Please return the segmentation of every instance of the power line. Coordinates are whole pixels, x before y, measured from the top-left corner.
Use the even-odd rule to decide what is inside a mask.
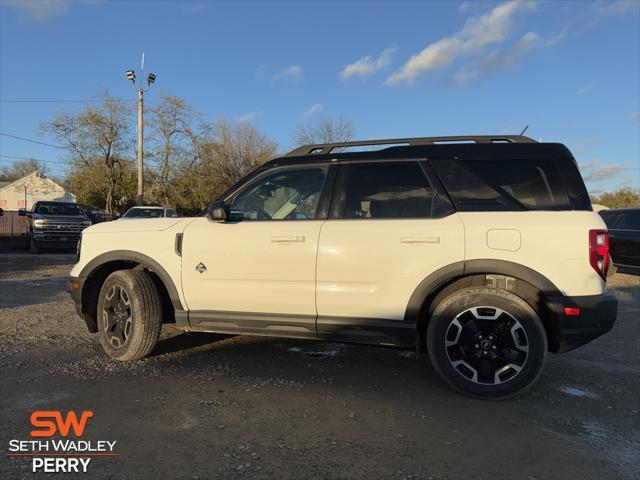
[[[23,141],[55,148],[64,150],[68,150],[70,148],[57,145],[50,144],[27,138],[23,137],[16,136],[0,132],[0,135],[11,138]]]

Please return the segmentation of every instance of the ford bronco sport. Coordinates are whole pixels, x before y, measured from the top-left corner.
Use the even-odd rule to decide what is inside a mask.
[[[547,352],[564,352],[589,342],[612,328],[617,312],[616,298],[604,292],[609,261],[608,234],[603,220],[594,212],[573,156],[563,144],[538,143],[524,136],[474,136],[383,140],[304,146],[262,165],[211,203],[206,216],[105,223],[84,230],[78,260],[71,273],[71,295],[90,332],[97,332],[105,352],[122,362],[142,358],[154,349],[163,323],[174,323],[183,330],[315,339],[413,348],[426,351],[437,373],[456,390],[477,398],[506,398],[531,385],[541,373]]]

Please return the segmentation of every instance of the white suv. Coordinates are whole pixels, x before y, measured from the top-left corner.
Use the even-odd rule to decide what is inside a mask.
[[[71,294],[90,331],[98,333],[105,351],[116,360],[136,360],[152,352],[163,323],[174,323],[185,330],[290,337],[426,349],[437,373],[454,388],[470,396],[498,398],[509,396],[532,384],[541,372],[547,352],[563,352],[583,344],[612,329],[618,308],[614,297],[604,293],[609,260],[608,236],[604,222],[594,211],[572,154],[561,144],[539,143],[522,136],[474,136],[406,139],[305,146],[259,167],[210,205],[206,217],[103,223],[84,230],[78,261],[71,273]]]

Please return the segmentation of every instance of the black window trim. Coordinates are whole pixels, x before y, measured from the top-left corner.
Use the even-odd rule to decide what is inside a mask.
[[[337,165],[325,162],[313,162],[308,163],[304,163],[276,166],[269,168],[254,171],[256,174],[249,174],[244,181],[240,181],[236,188],[224,197],[225,204],[230,206],[237,196],[265,177],[280,171],[305,169],[310,168],[327,168],[327,173],[322,188],[316,211],[316,215],[314,218],[298,219],[239,219],[229,220],[225,223],[237,223],[245,221],[250,222],[297,222],[326,220],[328,217],[329,205],[335,182],[335,178],[337,173]]]
[[[441,180],[436,168],[430,165],[438,179],[442,184],[452,204],[456,211],[465,212],[510,212],[533,211],[543,212],[556,211],[572,211],[577,209],[574,205],[573,199],[566,182],[566,179],[562,169],[558,164],[559,158],[543,157],[539,159],[550,160],[553,167],[558,176],[563,190],[569,202],[570,208],[562,207],[532,209],[522,204],[501,188],[492,186],[489,187],[498,192],[508,203],[504,206],[513,208],[487,208],[490,204],[484,204],[480,201],[471,200],[466,202],[455,201],[449,194]],[[460,162],[475,161],[482,162],[487,159],[482,159],[466,158],[462,159],[455,156],[449,157],[440,157],[429,157],[428,161],[437,160],[446,160]],[[532,158],[517,158],[496,159],[507,162],[512,161],[535,160]],[[491,205],[497,205],[494,201]]]
[[[427,165],[427,158],[372,158],[370,159],[344,160],[335,162],[339,165],[339,170],[337,174],[329,211],[328,220],[357,221],[364,221],[368,220],[381,221],[426,220],[434,220],[444,218],[456,212],[455,208],[437,175],[434,182],[435,173],[431,166]],[[440,201],[444,200],[448,202],[450,208],[446,211],[434,216],[434,215],[414,217],[380,218],[353,218],[345,216],[349,169],[351,165],[358,165],[380,163],[384,164],[397,163],[409,163],[415,161],[435,194],[437,194]]]

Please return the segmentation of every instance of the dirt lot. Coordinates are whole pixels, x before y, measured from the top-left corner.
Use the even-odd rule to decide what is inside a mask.
[[[473,401],[450,391],[438,379],[426,360],[417,360],[410,351],[256,337],[183,334],[167,328],[153,357],[130,365],[107,360],[94,337],[88,334],[64,288],[74,257],[54,254],[35,256],[2,253],[0,257],[0,452],[0,479],[32,478],[30,458],[5,456],[11,439],[29,439],[29,416],[33,410],[94,410],[84,439],[118,441],[115,450],[121,456],[92,458],[89,470],[92,478],[135,479],[286,478],[439,479],[443,478],[504,479],[631,479],[640,477],[640,278],[616,274],[609,287],[620,300],[619,318],[612,332],[582,348],[564,355],[550,355],[544,373],[534,388],[516,399],[501,402]],[[59,479],[65,474],[35,474]]]

